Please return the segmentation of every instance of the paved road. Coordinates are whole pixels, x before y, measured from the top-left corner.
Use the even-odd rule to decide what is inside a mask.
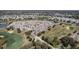
[[[42,42],[40,43],[45,43],[46,44],[53,49],[55,48],[48,43],[41,39],[40,37],[36,36],[35,37],[35,41],[39,40],[40,41]]]

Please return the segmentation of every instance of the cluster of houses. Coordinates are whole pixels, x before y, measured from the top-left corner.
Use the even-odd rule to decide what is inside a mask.
[[[21,31],[29,31],[30,30],[34,31],[32,32],[33,34],[37,35],[37,33],[42,32],[42,31],[46,31],[48,27],[55,25],[56,23],[55,22],[67,22],[67,23],[73,23],[79,25],[79,20],[78,19],[64,18],[64,17],[53,17],[51,21],[45,21],[45,20],[44,21],[40,21],[40,20],[27,20],[27,21],[17,21],[12,23],[8,26],[9,27],[11,26],[16,29],[19,28]],[[54,21],[56,21],[54,22]],[[53,20],[53,21],[52,21]]]
[[[7,19],[11,18],[12,19],[19,19],[30,18],[36,18],[38,16],[36,15],[2,15],[1,17],[0,15],[0,19]]]
[[[33,32],[32,33],[33,35],[37,35],[39,32],[46,31],[50,25],[51,28],[54,24],[52,21],[40,21],[36,20],[32,20],[30,21],[20,21],[14,22],[7,27],[11,27],[11,26],[15,29],[19,28],[21,31],[28,31],[32,30]]]
[[[75,24],[79,24],[79,19],[68,18],[62,17],[53,17],[52,20],[61,22],[65,22]]]

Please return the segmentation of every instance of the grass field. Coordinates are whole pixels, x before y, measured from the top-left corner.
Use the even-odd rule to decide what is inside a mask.
[[[79,26],[74,25],[76,24],[71,24],[65,23],[61,25],[57,25],[53,28],[50,29],[52,30],[48,30],[44,33],[46,34],[43,34],[43,36],[48,38],[48,42],[50,43],[55,47],[57,47],[58,42],[60,37],[65,36],[66,36],[70,33],[71,34],[73,34],[74,31],[79,31]]]

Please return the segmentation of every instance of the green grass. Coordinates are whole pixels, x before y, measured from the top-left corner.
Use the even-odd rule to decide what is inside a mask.
[[[17,48],[20,48],[23,42],[22,41],[22,37],[20,35],[7,33],[8,32],[0,32],[0,35],[3,35],[5,40],[7,40],[7,48],[15,48],[13,49]]]

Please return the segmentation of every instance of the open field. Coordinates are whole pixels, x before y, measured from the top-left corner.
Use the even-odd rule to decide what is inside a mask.
[[[69,36],[69,34],[72,35],[74,31],[78,31],[79,33],[79,26],[77,26],[74,24],[69,24],[68,23],[64,24],[60,25],[61,24],[54,26],[56,27],[52,28],[51,29],[46,31],[42,36],[49,38],[48,39],[47,43],[48,41],[52,46],[53,44],[55,48],[56,46],[56,49],[58,44],[55,45],[56,41],[55,43],[54,41],[53,43],[54,39],[58,41],[58,43],[60,38],[65,36]]]

